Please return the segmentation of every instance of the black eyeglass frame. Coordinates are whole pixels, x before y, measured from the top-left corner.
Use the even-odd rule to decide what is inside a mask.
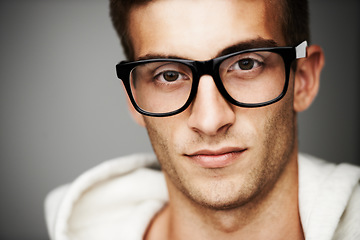
[[[285,96],[288,88],[291,65],[294,60],[299,58],[306,57],[306,50],[307,42],[305,41],[295,47],[278,47],[256,48],[239,51],[212,59],[205,61],[198,61],[183,59],[164,58],[156,59],[149,59],[130,62],[126,61],[122,61],[116,65],[117,76],[123,83],[132,104],[138,112],[144,115],[154,117],[165,117],[174,115],[180,113],[189,107],[189,106],[195,97],[197,92],[200,78],[204,75],[211,75],[220,93],[227,101],[236,106],[248,108],[253,108],[266,106],[279,101]],[[223,61],[238,54],[253,52],[259,52],[261,51],[265,51],[279,54],[283,59],[285,67],[285,81],[283,89],[279,96],[271,100],[260,103],[243,103],[236,100],[229,95],[224,86],[221,80],[219,72],[220,66]],[[136,66],[147,63],[151,63],[154,62],[171,62],[184,64],[191,69],[193,76],[193,80],[191,90],[188,99],[182,107],[173,111],[165,113],[153,113],[144,110],[137,105],[132,93],[130,83],[130,76],[131,72]]]

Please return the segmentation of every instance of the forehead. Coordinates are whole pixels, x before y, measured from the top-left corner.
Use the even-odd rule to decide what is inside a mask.
[[[224,49],[243,41],[247,41],[260,38],[273,40],[281,46],[284,42],[279,23],[276,16],[280,10],[270,5],[270,1],[261,0],[156,0],[132,9],[129,16],[129,31],[135,57],[137,59],[147,55],[163,55],[178,56],[184,58],[198,60],[206,60],[214,57]]]

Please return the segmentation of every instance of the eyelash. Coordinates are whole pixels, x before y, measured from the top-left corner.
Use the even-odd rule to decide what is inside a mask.
[[[162,81],[160,82],[166,84],[171,84],[171,82],[175,82],[179,80],[177,79],[173,81],[168,81],[164,79],[164,78],[164,74],[168,72],[173,72],[179,74],[179,78],[180,76],[182,77],[186,76],[186,75],[174,70],[165,70],[155,75],[153,79],[156,80],[162,77],[163,79],[162,79],[158,81]],[[190,78],[186,77],[185,80],[186,80]]]
[[[262,62],[256,59],[249,57],[245,58],[242,58],[233,63],[228,69],[228,71],[240,70],[243,71],[251,71],[264,65],[264,62]],[[238,64],[246,60],[253,61],[253,66],[252,64],[251,69],[241,69],[241,68]]]

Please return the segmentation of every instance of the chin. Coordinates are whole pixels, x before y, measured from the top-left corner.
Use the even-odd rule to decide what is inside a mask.
[[[258,184],[249,184],[249,181],[243,181],[246,179],[231,179],[227,178],[223,179],[210,180],[197,184],[194,182],[189,186],[184,186],[184,190],[183,188],[182,191],[188,198],[198,205],[209,209],[216,210],[229,210],[241,207],[252,201],[259,191]]]

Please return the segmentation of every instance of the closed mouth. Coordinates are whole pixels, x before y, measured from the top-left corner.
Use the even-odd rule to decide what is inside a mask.
[[[197,151],[191,154],[186,154],[185,156],[189,157],[189,158],[202,167],[207,168],[222,168],[230,165],[238,159],[247,149],[245,148],[234,148],[230,147],[232,148],[225,148],[217,150],[211,150],[205,149]]]

